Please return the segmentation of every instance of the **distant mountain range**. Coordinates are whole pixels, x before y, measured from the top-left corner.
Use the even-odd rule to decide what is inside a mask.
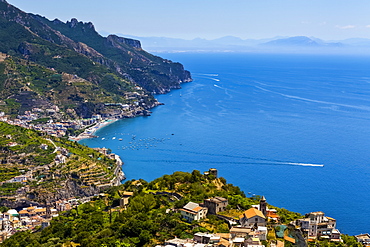
[[[152,52],[183,52],[187,51],[200,52],[271,52],[275,53],[280,52],[293,52],[300,53],[316,52],[320,53],[324,52],[337,53],[361,53],[365,52],[370,53],[370,39],[356,38],[341,40],[333,40],[325,41],[319,38],[302,36],[286,37],[277,37],[265,39],[243,39],[232,36],[226,36],[221,38],[210,40],[198,38],[190,40],[161,37],[140,37],[125,35],[127,37],[133,38],[142,40],[141,41],[144,48]]]

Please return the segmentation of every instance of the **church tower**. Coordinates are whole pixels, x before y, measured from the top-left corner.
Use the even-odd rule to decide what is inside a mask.
[[[47,201],[46,206],[46,217],[47,219],[51,218],[51,210],[49,201]]]
[[[261,200],[260,198],[260,203],[259,208],[261,212],[262,212],[264,216],[267,216],[267,204],[266,200],[264,196],[262,196]]]

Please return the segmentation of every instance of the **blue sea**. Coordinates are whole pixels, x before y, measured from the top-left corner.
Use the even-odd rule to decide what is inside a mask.
[[[123,170],[128,180],[141,178],[150,181],[165,174],[181,171],[190,172],[195,169],[202,171],[217,167],[220,176],[226,178],[228,182],[238,186],[247,194],[265,195],[268,203],[304,214],[315,211],[321,211],[337,220],[337,226],[341,232],[352,235],[370,231],[370,57],[345,55],[249,54],[200,54],[178,53],[179,54],[159,54],[165,58],[180,62],[192,73],[194,81],[183,85],[184,88],[156,97],[166,105],[155,107],[151,116],[117,121],[97,132],[98,138],[80,141],[91,147],[106,147],[120,155],[124,162]]]

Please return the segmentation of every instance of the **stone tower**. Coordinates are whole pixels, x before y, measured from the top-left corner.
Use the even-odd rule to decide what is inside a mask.
[[[260,211],[262,212],[264,216],[267,216],[267,204],[266,200],[264,196],[262,196],[261,200],[260,198],[260,203],[259,208],[260,206]]]
[[[210,168],[209,170],[209,174],[214,176],[216,179],[218,176],[218,170],[214,168]]]

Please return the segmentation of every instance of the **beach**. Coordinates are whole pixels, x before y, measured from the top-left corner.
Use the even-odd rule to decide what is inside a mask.
[[[69,137],[69,139],[74,141],[78,141],[89,138],[93,138],[96,137],[95,133],[99,130],[117,121],[119,119],[104,119],[106,120],[102,120],[92,126],[88,127],[84,132],[75,137]]]

